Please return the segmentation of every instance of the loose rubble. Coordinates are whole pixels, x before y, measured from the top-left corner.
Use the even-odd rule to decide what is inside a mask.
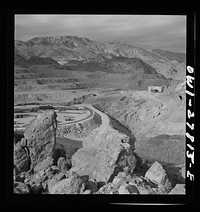
[[[185,194],[185,182],[177,176],[170,173],[169,168],[156,161],[151,165],[141,172],[145,165],[139,164],[135,156],[132,144],[126,135],[110,127],[104,129],[96,130],[94,135],[87,141],[83,143],[83,147],[73,154],[72,159],[62,156],[55,160],[53,152],[57,150],[55,149],[56,141],[56,113],[53,111],[48,111],[47,113],[39,115],[27,128],[24,133],[25,137],[15,144],[14,151],[14,179],[13,192],[19,194],[91,194],[96,195],[100,194],[141,195],[172,194]]]

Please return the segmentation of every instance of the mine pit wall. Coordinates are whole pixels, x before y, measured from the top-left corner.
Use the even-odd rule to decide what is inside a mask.
[[[14,94],[14,102],[28,102],[41,101],[54,99],[55,100],[59,100],[61,98],[68,98],[69,95],[68,94],[60,93],[51,93],[45,92],[47,93],[34,93],[30,94],[32,93],[20,94],[21,93],[17,94]]]
[[[161,163],[167,163],[180,165],[185,163],[185,142],[184,129],[185,124],[184,120],[179,123],[174,121],[173,119],[166,122],[164,121],[159,121],[158,124],[154,121],[154,122],[144,122],[148,115],[144,112],[147,111],[149,107],[144,107],[145,111],[141,111],[136,114],[132,113],[133,115],[131,119],[133,124],[131,126],[127,120],[122,118],[126,115],[121,114],[120,116],[116,108],[116,114],[111,111],[113,111],[109,104],[108,105],[99,103],[92,106],[107,114],[110,118],[112,127],[120,132],[121,131],[129,136],[134,142],[135,153],[140,157],[148,161],[153,161],[157,160]],[[144,115],[144,120],[139,121],[141,118],[136,122],[134,115],[137,119],[138,114],[140,117],[140,114]],[[151,123],[153,132],[149,132],[149,128],[145,128],[141,130],[141,126],[149,126]],[[166,129],[163,134],[161,128]],[[151,105],[153,106],[149,108],[154,108],[155,110],[155,105]],[[155,111],[155,114],[159,112],[160,111]],[[150,117],[154,115],[154,113],[152,113]],[[159,103],[157,106],[159,107]]]
[[[21,93],[15,94],[14,95],[14,102],[18,103],[19,102],[29,102],[52,101],[62,102],[62,101],[66,102],[66,99],[70,101],[74,99],[67,93],[58,91],[54,92],[46,92],[42,91],[41,93],[27,93],[19,94]]]
[[[66,125],[58,125],[56,133],[56,137],[61,137],[59,138],[65,137],[73,139],[78,139],[87,137],[93,130],[101,125],[101,118],[99,114],[95,113],[94,114],[90,119],[89,119],[82,122],[74,123],[76,124]]]
[[[87,83],[83,82],[82,83],[80,82],[76,82],[74,83],[68,83],[52,84],[36,85],[21,85],[15,86],[14,90],[15,92],[30,91],[40,91],[45,89],[48,90],[55,90],[55,89],[59,90],[76,89],[81,89],[88,88],[89,85]]]

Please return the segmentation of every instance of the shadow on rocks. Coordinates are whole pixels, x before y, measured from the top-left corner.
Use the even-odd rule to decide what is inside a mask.
[[[126,134],[130,139],[129,138],[129,143],[131,146],[132,151],[136,150],[135,149],[135,145],[134,147],[136,139],[135,137],[129,129],[117,120],[116,119],[112,117],[107,114],[107,115],[110,119],[110,123],[112,127],[121,133]]]
[[[42,194],[43,190],[43,188],[41,184],[37,185],[34,185],[34,186],[30,188],[30,193],[33,194]]]
[[[135,137],[129,129],[117,120],[107,114],[107,115],[110,119],[110,125],[115,129],[121,133],[122,133],[128,136],[129,137],[129,141],[128,142],[131,147],[129,153],[124,150],[123,149],[119,156],[117,161],[116,162],[117,166],[115,168],[113,173],[110,177],[108,181],[108,182],[112,182],[114,178],[119,172],[123,172],[124,170],[124,169],[128,168],[128,172],[133,172],[133,170],[137,169],[138,165],[139,167],[142,162],[142,159],[134,152],[136,139]]]
[[[108,183],[113,181],[113,180],[115,177],[115,175],[116,177],[119,172],[123,172],[123,168],[118,166],[117,165],[114,169],[113,173],[108,180]],[[103,185],[102,184],[102,186],[103,186]]]
[[[140,166],[141,166],[141,165],[143,161],[142,159],[137,153],[133,152],[133,154],[135,157],[137,161],[136,166],[136,168]]]
[[[64,150],[61,148],[56,148],[53,152],[52,156],[53,160],[54,158],[53,165],[56,165],[59,158],[62,157],[66,158],[66,154],[65,150]]]
[[[98,181],[97,184],[97,188],[98,190],[105,185],[107,184],[103,181]]]
[[[85,183],[85,190],[90,190],[92,194],[93,193],[94,193],[98,191],[99,189],[100,188],[106,184],[105,182],[101,181],[98,182],[94,179],[89,179],[89,175],[84,175],[80,177],[82,178],[82,179]]]
[[[19,131],[15,131],[14,134],[14,144],[16,144],[20,141],[21,141],[22,138],[24,138],[24,136],[23,132]]]
[[[172,163],[172,164],[163,165],[164,168],[167,174],[169,179],[170,179],[172,187],[173,187],[177,184],[183,184],[185,183],[185,179],[184,172],[186,171],[181,168],[183,167],[177,166],[178,165]]]

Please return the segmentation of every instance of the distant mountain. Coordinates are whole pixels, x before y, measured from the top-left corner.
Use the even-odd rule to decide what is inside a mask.
[[[57,61],[61,64],[67,63],[68,61],[73,60],[83,60],[87,61],[89,60],[102,61],[106,55],[103,50],[102,45],[96,42],[90,40],[86,38],[81,38],[74,36],[60,36],[58,37],[37,37],[27,41],[28,42],[16,41],[15,43],[15,47],[24,57],[29,58],[32,56],[47,57],[49,57]]]
[[[22,56],[19,54],[15,54],[14,63],[16,65],[23,67],[28,67],[28,60],[27,60]]]
[[[53,59],[48,57],[44,58],[38,57],[39,56],[34,56],[28,59],[28,64],[31,65],[59,65],[59,63]]]
[[[27,60],[31,58],[37,57],[42,58],[50,58],[62,65],[65,65],[76,69],[77,67],[80,69],[86,70],[86,66],[90,70],[103,70],[107,72],[121,72],[119,73],[133,72],[137,71],[138,67],[144,66],[142,68],[149,66],[144,70],[151,70],[155,69],[158,73],[163,74],[167,77],[172,78],[171,73],[176,74],[176,67],[180,63],[175,64],[171,59],[180,61],[181,55],[180,57],[179,53],[169,54],[172,52],[167,52],[164,54],[165,51],[158,51],[156,50],[150,51],[127,44],[123,42],[118,42],[102,43],[94,41],[84,37],[70,36],[58,36],[54,37],[36,37],[25,42],[16,40],[15,43],[15,54],[17,54],[16,59],[17,63],[27,63],[21,57]],[[133,59],[129,61],[127,58]],[[30,60],[34,63],[33,59]],[[43,63],[40,58],[40,62]],[[168,55],[172,55],[171,57]]]
[[[180,53],[172,52],[167,50],[153,49],[152,52],[158,53],[160,55],[167,58],[167,59],[171,60],[175,60],[179,62],[180,63],[182,63],[186,61],[186,54],[184,53]]]
[[[112,73],[120,73],[124,74],[128,73],[137,74],[158,74],[158,72],[152,67],[140,59],[136,58],[131,58],[123,57],[119,56],[121,57],[114,57],[110,59],[106,59],[105,61],[101,62],[90,61],[86,62],[81,61],[79,62],[75,61],[68,63],[75,67],[79,70],[95,72],[99,71],[103,72]]]
[[[49,57],[57,61],[61,64],[66,63],[71,60],[97,61],[101,62],[107,59],[111,59],[112,57],[119,56],[133,58],[135,57],[144,60],[155,60],[162,59],[162,56],[160,56],[144,49],[129,45],[123,42],[101,43],[94,41],[88,39],[88,38],[73,36],[59,36],[55,37],[36,37],[26,42],[20,41],[15,41],[15,47],[19,53],[25,57],[25,58],[29,58],[33,56],[45,57]]]

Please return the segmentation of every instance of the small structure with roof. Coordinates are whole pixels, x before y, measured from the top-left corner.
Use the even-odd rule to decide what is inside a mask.
[[[163,86],[148,86],[148,91],[152,93],[156,93],[159,92],[159,93],[163,92]]]

